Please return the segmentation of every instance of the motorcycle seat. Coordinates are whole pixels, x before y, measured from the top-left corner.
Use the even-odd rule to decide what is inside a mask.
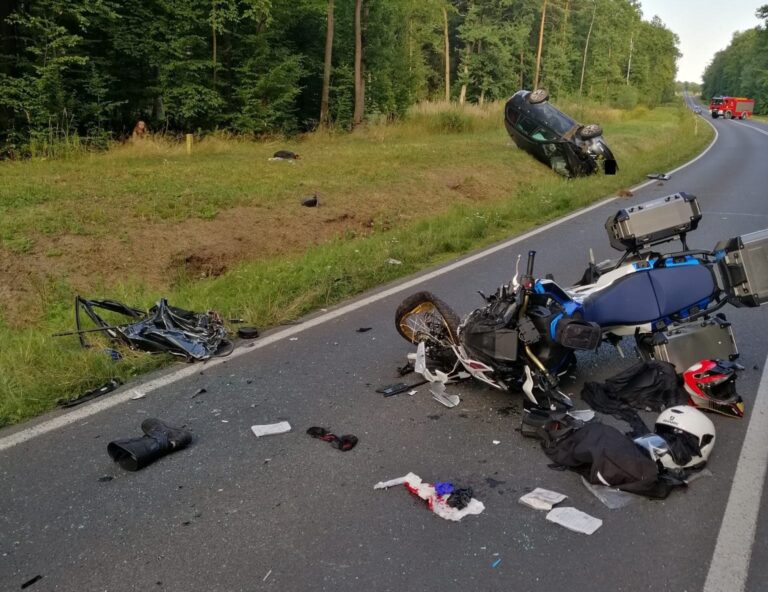
[[[689,265],[669,268],[659,268],[636,272],[619,279],[610,286],[587,297],[583,303],[583,319],[604,326],[643,324],[667,317],[713,296],[716,290],[715,280],[710,269],[703,265]]]

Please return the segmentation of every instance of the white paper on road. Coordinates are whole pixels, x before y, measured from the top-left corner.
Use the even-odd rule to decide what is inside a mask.
[[[270,435],[275,435],[285,433],[292,429],[288,421],[283,421],[273,424],[257,425],[251,426],[251,430],[256,437],[260,437]]]
[[[589,535],[593,534],[596,530],[602,526],[602,520],[591,516],[572,507],[553,508],[546,516],[547,520],[560,525],[575,532],[583,533]]]
[[[561,502],[567,498],[567,496],[553,491],[541,488],[537,488],[519,498],[519,502],[534,509],[541,510],[551,510],[553,506]]]

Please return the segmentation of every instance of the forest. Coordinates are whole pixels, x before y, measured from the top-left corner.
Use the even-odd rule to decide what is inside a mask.
[[[366,121],[398,119],[420,101],[484,102],[502,99],[520,88],[546,87],[554,97],[581,96],[622,107],[654,106],[670,99],[674,92],[678,39],[658,18],[645,19],[638,0],[11,0],[0,3],[0,159],[44,154],[49,145],[71,139],[95,147],[129,135],[138,119],[145,120],[152,131],[170,134],[220,131],[251,136],[301,133],[323,126],[348,130]],[[753,37],[766,47],[765,30],[745,33]]]
[[[768,114],[768,3],[756,10],[756,17],[764,23],[752,29],[736,33],[728,47],[716,53],[712,61],[704,71],[701,97],[707,102],[712,96],[744,96],[755,99],[755,114]]]

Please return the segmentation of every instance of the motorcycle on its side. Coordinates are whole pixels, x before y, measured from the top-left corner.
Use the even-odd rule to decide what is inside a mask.
[[[448,382],[469,376],[500,390],[522,390],[532,408],[544,410],[568,410],[572,405],[570,398],[558,389],[559,378],[576,363],[575,351],[597,349],[604,341],[619,347],[623,337],[632,336],[642,358],[674,360],[674,352],[693,349],[694,359],[738,356],[729,324],[717,311],[727,304],[739,307],[756,307],[768,302],[768,229],[719,242],[712,251],[692,250],[687,247],[686,233],[696,228],[701,216],[695,196],[682,193],[620,211],[605,223],[612,246],[625,250],[620,259],[596,264],[592,261],[578,284],[564,289],[553,280],[534,277],[535,251],[529,251],[524,275],[519,273],[489,296],[482,295],[485,304],[462,319],[441,299],[424,290],[408,297],[396,308],[395,328],[408,342],[417,345],[416,369],[428,379]],[[724,331],[728,338],[717,340],[724,352],[707,351],[706,336],[713,330]],[[684,249],[663,254],[653,247],[677,238]],[[676,367],[681,374],[687,367]]]

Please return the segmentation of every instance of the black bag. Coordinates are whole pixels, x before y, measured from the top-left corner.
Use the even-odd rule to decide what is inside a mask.
[[[632,440],[613,427],[597,423],[591,423],[571,432],[564,437],[542,444],[547,455],[557,465],[567,467],[581,474],[592,484],[605,485],[648,497],[661,499],[666,498],[674,484],[667,480],[660,480],[657,464],[642,452]]]

